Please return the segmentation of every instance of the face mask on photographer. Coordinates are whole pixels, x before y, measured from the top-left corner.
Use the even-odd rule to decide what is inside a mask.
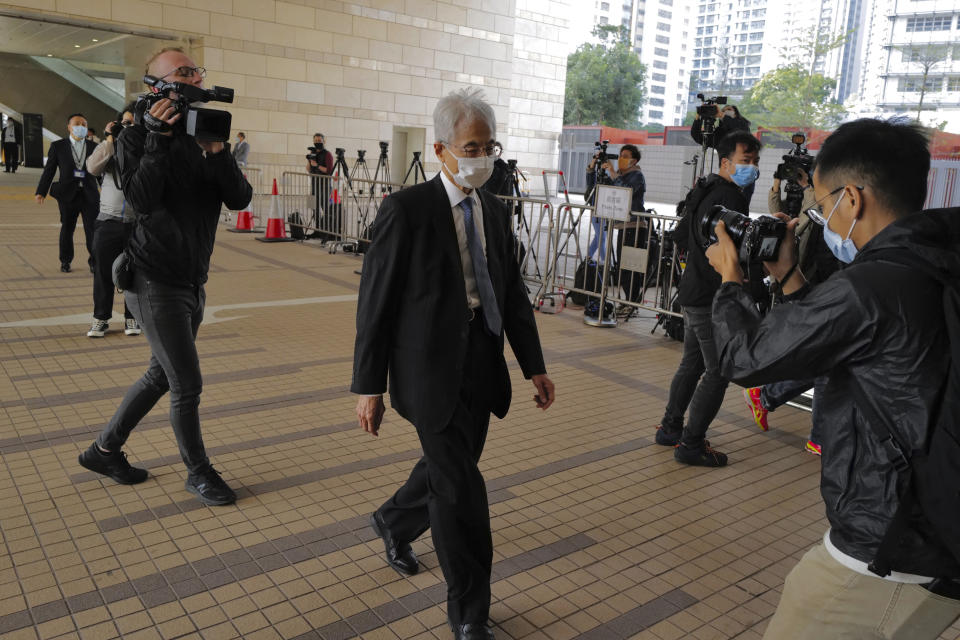
[[[830,229],[829,224],[830,219],[841,203],[845,194],[842,192],[828,216],[826,218],[823,227],[824,240],[828,247],[838,260],[844,263],[848,264],[852,262],[856,256],[858,251],[851,237],[852,232],[857,222],[856,217],[845,238],[841,238],[839,234]]]
[[[758,179],[759,173],[759,168],[752,164],[737,164],[735,167],[735,171],[730,175],[733,182],[742,188],[746,187],[752,184]]]
[[[493,155],[483,155],[479,157],[462,157],[452,154],[457,158],[458,170],[455,174],[442,158],[441,161],[455,183],[462,188],[473,189],[482,187],[493,173],[495,159]]]
[[[635,158],[627,158],[619,157],[618,160],[618,172],[622,173],[633,167],[636,163]]]

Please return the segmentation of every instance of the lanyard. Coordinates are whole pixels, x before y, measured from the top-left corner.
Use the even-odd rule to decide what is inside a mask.
[[[85,140],[79,142],[83,145],[79,151],[77,146],[71,138],[71,148],[72,154],[76,169],[82,169],[84,160],[85,150],[86,145]]]

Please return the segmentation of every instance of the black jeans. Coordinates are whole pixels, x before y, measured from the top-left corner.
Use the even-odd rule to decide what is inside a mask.
[[[90,266],[94,265],[93,239],[98,211],[97,203],[89,203],[81,191],[69,202],[58,201],[61,226],[59,238],[59,259],[62,264],[68,264],[72,262],[74,257],[74,246],[73,239],[78,217],[82,216],[86,247],[89,255],[88,262]]]
[[[484,381],[489,379],[489,354],[495,352],[497,344],[484,330],[480,313],[471,324],[470,344],[459,401],[454,414],[447,426],[439,432],[417,429],[424,454],[413,469],[406,483],[380,507],[379,512],[394,538],[410,543],[430,528],[448,592],[447,615],[451,624],[484,623],[488,620],[491,595],[490,583],[493,552],[486,487],[478,466],[487,434],[490,416],[489,402],[483,397]]]
[[[718,356],[713,337],[711,306],[699,307],[684,307],[684,340],[681,360],[670,387],[668,402],[661,424],[664,429],[672,431],[683,429],[682,442],[691,447],[699,447],[703,443],[707,429],[719,410],[723,400],[728,381],[720,375]],[[689,406],[689,417],[685,428],[682,421]]]
[[[126,302],[143,331],[151,348],[151,357],[147,371],[127,392],[116,412],[98,438],[97,443],[109,452],[119,450],[140,421],[166,392],[170,390],[170,419],[182,458],[190,474],[203,470],[209,465],[201,435],[198,407],[203,384],[195,341],[203,316],[205,293],[202,286],[175,286],[155,281],[137,271],[132,289],[125,291]]]
[[[112,281],[112,264],[123,250],[132,231],[133,225],[119,220],[97,220],[93,240],[94,274],[93,292],[94,310],[93,317],[99,320],[108,321],[112,318],[115,287]],[[124,317],[128,319],[133,317],[124,299]]]
[[[761,388],[761,403],[766,410],[772,411],[798,396],[812,387],[814,391],[812,414],[812,426],[809,440],[818,444],[822,443],[821,434],[822,428],[819,423],[819,415],[817,411],[817,397],[822,397],[826,382],[826,377],[820,377],[815,379],[795,380],[782,381],[765,385]]]

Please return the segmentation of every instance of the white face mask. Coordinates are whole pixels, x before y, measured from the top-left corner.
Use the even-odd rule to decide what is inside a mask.
[[[483,186],[493,173],[495,158],[492,156],[482,156],[477,158],[456,156],[458,161],[458,171],[455,175],[446,164],[442,161],[448,172],[456,184],[462,188],[469,189],[475,189]]]

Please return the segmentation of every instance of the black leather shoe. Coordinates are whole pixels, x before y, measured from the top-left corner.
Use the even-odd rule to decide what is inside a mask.
[[[70,263],[63,262],[60,267],[60,271],[66,273],[72,272],[71,271],[71,267]]]
[[[202,503],[211,506],[221,506],[236,503],[236,494],[222,479],[219,473],[210,465],[207,469],[196,474],[189,474],[184,486],[187,491],[197,496]]]
[[[395,541],[381,516],[378,512],[374,512],[370,518],[371,526],[376,534],[383,540],[385,547],[385,557],[388,564],[401,574],[409,576],[417,574],[419,569],[418,561],[409,543]]]
[[[129,464],[123,451],[116,451],[105,455],[95,443],[77,457],[79,464],[89,470],[106,476],[121,484],[130,485],[144,482],[148,477],[148,472],[144,469],[134,467]]]
[[[485,624],[471,623],[467,623],[458,625],[453,628],[454,636],[454,640],[494,640],[494,635],[492,629]]]

